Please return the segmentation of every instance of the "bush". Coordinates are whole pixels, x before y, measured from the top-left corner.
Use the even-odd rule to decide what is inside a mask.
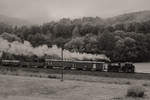
[[[131,83],[132,82],[129,81],[125,82],[125,84],[130,85]]]
[[[150,86],[150,83],[143,83],[142,85],[146,87],[146,86]]]
[[[141,86],[130,86],[132,87],[128,88],[127,92],[127,96],[130,97],[144,97],[144,95],[145,89]]]
[[[57,76],[55,75],[48,75],[48,78],[57,78]]]

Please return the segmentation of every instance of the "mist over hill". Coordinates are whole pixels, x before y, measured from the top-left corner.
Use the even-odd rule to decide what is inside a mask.
[[[24,25],[28,25],[26,26],[30,25],[34,24],[26,20],[13,17],[6,16],[4,15],[0,15],[0,23],[3,23],[11,25],[15,25],[19,26],[22,25],[20,26]]]
[[[113,25],[123,23],[141,22],[148,21],[150,20],[150,11],[141,11],[137,12],[133,12],[120,15],[118,15],[114,17],[104,18],[99,17],[101,16],[97,17],[88,17],[78,18],[74,19],[74,21],[78,21],[77,22],[82,19],[83,21],[84,22],[89,23],[89,22],[94,24],[98,24],[105,25],[103,24],[107,25],[105,24],[111,25],[109,24]],[[29,20],[25,20],[20,18],[18,18],[7,16],[1,14],[0,17],[0,23],[4,23],[7,24],[20,26],[21,25],[28,25],[43,24],[38,21],[37,22],[33,21],[31,23],[31,19],[29,22]],[[48,20],[47,22],[49,22]]]

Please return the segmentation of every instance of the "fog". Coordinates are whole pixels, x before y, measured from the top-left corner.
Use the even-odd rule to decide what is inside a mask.
[[[41,23],[42,22],[46,22],[52,20],[57,20],[64,17],[71,18],[76,18],[86,16],[94,16],[104,17],[102,18],[110,17],[125,13],[137,11],[146,10],[150,10],[150,5],[149,7],[150,1],[150,0],[0,0],[0,14],[6,15],[11,17],[15,17],[28,20],[29,21],[33,22],[37,22]]]

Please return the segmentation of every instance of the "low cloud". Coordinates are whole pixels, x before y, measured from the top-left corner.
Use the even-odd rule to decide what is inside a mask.
[[[64,17],[68,17],[73,18],[85,16],[93,16],[108,17],[120,14],[134,11],[145,10],[150,10],[150,5],[149,7],[150,1],[150,0],[0,0],[0,13],[5,15],[10,16],[22,18],[30,21],[41,22],[49,21],[54,19],[58,19]]]

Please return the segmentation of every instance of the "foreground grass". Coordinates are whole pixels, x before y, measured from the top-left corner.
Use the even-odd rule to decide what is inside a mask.
[[[89,82],[71,81],[66,81],[62,82],[59,80],[53,79],[26,77],[14,76],[4,75],[0,75],[0,100],[49,100],[47,99],[52,100],[92,100],[111,99],[115,95],[117,91],[121,91],[118,95],[118,97],[121,92],[123,95],[127,86],[122,85],[118,87],[117,85],[113,84],[109,84]]]
[[[138,79],[136,75],[136,74],[128,73],[115,73],[99,72],[94,72],[78,71],[70,71],[66,70],[65,72],[64,70],[64,80],[72,80],[88,82],[98,82],[110,84],[130,85],[134,84],[138,84],[142,85],[146,87],[150,87],[150,77],[145,79],[145,78],[142,77],[148,77],[150,74],[137,74],[138,75]],[[59,70],[40,69],[30,68],[32,69],[26,68],[16,68],[4,67],[0,67],[0,74],[5,75],[23,76],[32,77],[47,78],[56,79],[60,79],[61,77],[61,71]],[[136,76],[135,78],[132,76]]]
[[[135,74],[128,74],[125,77],[126,73],[98,73],[96,72],[93,76],[92,72],[84,72],[80,71],[76,72],[72,72],[73,74],[70,72],[65,71],[64,76],[64,82],[60,81],[61,76],[59,71],[57,72],[49,70],[43,69],[45,70],[31,69],[32,70],[27,69],[3,68],[1,66],[0,71],[0,100],[150,100],[149,95],[150,97],[150,81],[146,75],[147,78],[142,78],[146,74],[139,74],[138,79],[137,76],[134,79]],[[142,98],[137,98],[127,97],[127,90],[131,85],[136,85],[143,86],[145,89],[145,96]],[[127,77],[132,76],[132,79]],[[121,75],[119,76],[116,75]]]
[[[150,91],[150,87],[147,86],[146,89],[146,93],[145,91],[146,96],[143,98],[132,98],[126,97],[126,94],[127,90],[130,86],[130,84],[123,84],[109,83],[108,79],[102,79],[106,81],[104,82],[84,81],[66,80],[63,82],[57,79],[42,78],[32,77],[15,76],[7,75],[0,75],[0,100],[149,100]],[[139,84],[142,85],[142,84],[135,80],[127,80],[130,81],[132,84],[132,81],[134,81]],[[83,76],[79,77],[82,78],[83,78]],[[90,77],[89,75],[89,79],[91,79]],[[145,81],[147,82],[149,82],[150,81]],[[114,79],[111,80],[114,81]],[[122,81],[121,78],[120,81]],[[144,83],[145,80],[143,80]]]

